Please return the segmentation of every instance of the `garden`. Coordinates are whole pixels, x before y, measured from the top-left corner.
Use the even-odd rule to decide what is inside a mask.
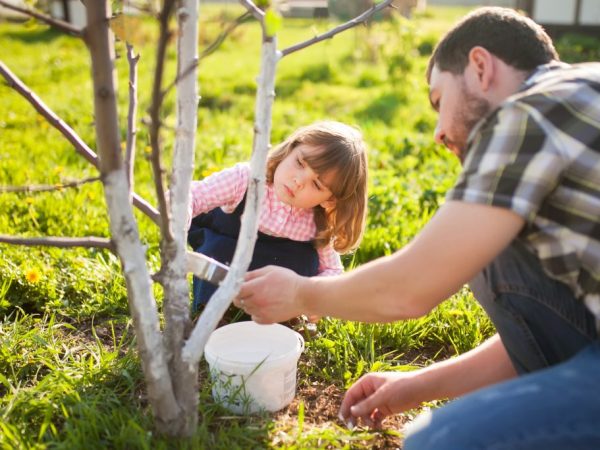
[[[297,393],[291,405],[276,413],[237,417],[213,401],[206,362],[200,364],[199,426],[192,437],[177,439],[161,435],[154,429],[133,329],[124,280],[117,255],[102,249],[68,249],[0,244],[0,448],[244,449],[249,448],[402,448],[402,426],[425,408],[437,408],[436,401],[387,420],[381,430],[363,428],[347,429],[337,416],[344,390],[366,372],[380,370],[408,371],[466,352],[493,334],[495,330],[466,287],[423,318],[388,324],[368,324],[322,318],[314,335],[306,335],[306,347],[298,364]],[[465,7],[430,7],[408,19],[397,14],[371,21],[285,58],[279,65],[276,80],[271,143],[277,143],[300,126],[327,118],[359,126],[369,147],[369,194],[367,230],[359,249],[343,259],[346,271],[406,245],[440,207],[460,168],[454,156],[432,140],[437,117],[429,105],[424,68],[439,36],[470,9]],[[108,216],[97,169],[75,152],[72,145],[20,95],[4,81],[0,84],[0,234],[23,236],[109,236]],[[232,30],[214,52],[207,52],[197,68],[200,93],[195,154],[195,180],[251,157],[261,29],[256,22],[248,19]],[[91,62],[84,42],[37,21],[0,20],[1,61],[94,150],[95,146]],[[117,15],[111,26],[117,36],[119,105],[127,104],[128,63],[124,41],[132,42],[139,56],[139,117],[134,190],[151,204],[156,203],[151,166],[151,143],[147,124],[157,32],[156,21],[145,16]],[[200,51],[209,47],[242,12],[240,5],[201,5]],[[336,25],[336,18],[302,19],[284,17],[278,36],[281,48],[303,41]],[[571,34],[556,41],[560,54],[569,62],[600,59],[598,40]],[[144,215],[135,213],[153,272],[160,267],[158,226]],[[175,93],[165,96],[162,121],[166,130],[175,128]],[[175,78],[174,48],[167,53],[166,79]],[[174,143],[164,139],[165,159],[172,158]],[[161,312],[162,289],[157,282],[152,286]],[[119,111],[122,124],[126,124],[127,108]],[[125,147],[126,129],[120,130]]]

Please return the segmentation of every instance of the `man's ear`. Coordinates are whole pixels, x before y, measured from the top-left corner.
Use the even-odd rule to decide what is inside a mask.
[[[483,47],[479,46],[475,46],[470,51],[468,56],[469,60],[469,64],[473,69],[480,85],[482,91],[488,91],[492,85],[495,73],[494,59],[491,53]]]

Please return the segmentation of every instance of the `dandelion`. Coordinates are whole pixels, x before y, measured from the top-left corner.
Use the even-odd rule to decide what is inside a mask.
[[[33,268],[27,270],[25,275],[26,279],[29,283],[34,284],[40,281],[41,277],[40,273],[37,269]]]
[[[218,169],[214,167],[206,169],[201,172],[203,178],[204,178],[218,171]]]

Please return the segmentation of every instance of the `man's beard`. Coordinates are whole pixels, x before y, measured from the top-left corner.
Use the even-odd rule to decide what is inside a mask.
[[[455,122],[457,130],[456,139],[451,142],[459,152],[458,156],[462,163],[468,151],[467,146],[467,141],[470,133],[478,122],[487,116],[491,111],[491,106],[488,100],[476,96],[469,92],[463,84],[462,91],[464,102],[457,113]]]

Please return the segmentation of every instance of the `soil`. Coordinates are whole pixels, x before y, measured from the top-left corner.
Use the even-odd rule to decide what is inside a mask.
[[[304,428],[321,428],[330,424],[334,424],[341,427],[346,426],[338,417],[339,408],[345,391],[334,385],[326,385],[315,382],[308,386],[298,387],[295,398],[289,406],[275,415],[274,419],[284,428],[297,428],[299,404],[304,403]],[[408,419],[400,414],[385,419],[381,430],[374,431],[375,439],[370,439],[362,443],[366,448],[377,449],[402,449],[402,439],[394,433],[387,433],[386,429],[396,432],[400,431]],[[356,432],[365,432],[365,428],[357,428]],[[352,441],[357,444],[360,442]]]

